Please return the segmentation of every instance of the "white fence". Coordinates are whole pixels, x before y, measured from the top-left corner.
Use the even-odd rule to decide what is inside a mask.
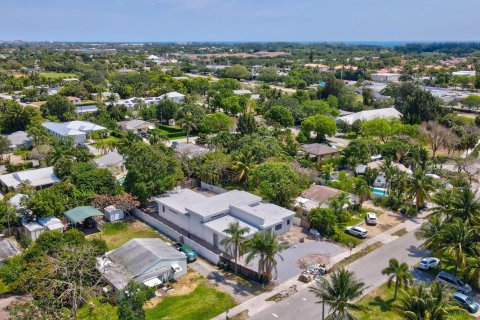
[[[224,189],[213,185],[208,184],[202,181],[201,184],[201,188],[204,189],[211,191],[215,193],[219,194],[227,192],[228,191]]]
[[[220,259],[219,255],[202,246],[196,242],[189,238],[184,236],[175,230],[166,225],[160,221],[151,216],[136,208],[134,210],[134,215],[151,226],[155,228],[162,233],[175,240],[176,241],[180,241],[181,238],[183,238],[183,243],[189,246],[197,253],[212,263],[217,265]]]

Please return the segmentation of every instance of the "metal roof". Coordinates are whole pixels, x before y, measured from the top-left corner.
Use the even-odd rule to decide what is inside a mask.
[[[82,221],[90,217],[100,216],[104,216],[104,214],[97,209],[91,206],[81,206],[74,208],[64,213],[64,215],[69,221],[73,223],[77,223]]]

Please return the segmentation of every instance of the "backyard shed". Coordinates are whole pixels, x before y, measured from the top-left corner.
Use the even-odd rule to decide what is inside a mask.
[[[123,220],[125,217],[124,211],[120,209],[117,209],[114,205],[110,205],[112,206],[109,206],[104,209],[105,215],[105,219],[110,222],[115,221]]]
[[[30,240],[33,241],[35,241],[45,230],[43,226],[36,222],[30,222],[23,225],[25,232],[26,237]]]
[[[75,224],[83,221],[88,218],[93,217],[100,216],[104,216],[104,214],[97,209],[91,206],[80,206],[75,208],[74,208],[64,213],[64,216],[68,219],[70,223]]]

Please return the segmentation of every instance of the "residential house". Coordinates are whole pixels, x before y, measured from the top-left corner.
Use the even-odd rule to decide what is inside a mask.
[[[5,136],[10,142],[10,150],[13,151],[19,148],[25,147],[29,147],[33,145],[33,141],[32,140],[25,131],[18,131],[16,132],[15,132]]]
[[[178,103],[183,103],[185,100],[185,95],[182,94],[177,92],[170,92],[159,96],[160,100],[167,99],[173,102]]]
[[[129,131],[134,133],[136,134],[142,132],[146,132],[151,129],[155,128],[155,124],[146,121],[137,119],[132,120],[117,122],[117,124],[120,128],[120,131],[125,132]]]
[[[115,151],[111,152],[110,152],[105,155],[98,158],[93,159],[93,160],[96,164],[98,168],[105,168],[110,170],[115,173],[124,173],[126,172],[125,163],[123,155],[122,155]]]
[[[401,74],[397,73],[374,73],[372,74],[371,75],[371,80],[376,82],[387,83],[398,82],[401,76]]]
[[[325,72],[329,71],[330,67],[326,65],[322,64],[310,63],[303,65],[306,67],[314,69],[318,72]]]
[[[323,162],[321,161],[332,159],[340,155],[340,151],[325,144],[313,143],[311,144],[305,144],[301,145],[300,150],[306,153],[307,153],[315,160],[319,163]]]
[[[62,181],[55,175],[53,167],[49,167],[31,170],[22,171],[1,175],[0,176],[0,184],[7,190],[13,191],[17,189],[21,183],[27,183],[32,186],[36,188],[44,188],[52,185],[60,181]]]
[[[379,161],[374,161],[370,162],[365,165],[358,165],[355,169],[355,173],[358,175],[364,174],[367,168],[381,170],[382,165],[386,162],[383,160],[377,160]],[[384,173],[380,171],[380,172],[375,181],[373,185],[373,187],[378,188],[386,188],[387,185],[386,180]],[[408,174],[412,174],[412,171],[406,167],[402,164],[394,162],[392,162],[392,166],[396,167],[399,170],[407,173]]]
[[[199,146],[195,144],[188,144],[184,143],[180,144],[181,143],[179,143],[172,144],[175,153],[181,156],[186,156],[190,158],[192,158],[198,156],[203,155],[210,152],[210,149]]]
[[[87,121],[71,121],[69,122],[58,123],[52,122],[46,122],[42,123],[42,125],[50,135],[60,139],[63,139],[67,137],[71,137],[78,144],[83,144],[85,140],[89,137],[92,132],[107,132],[107,128]]]
[[[238,222],[240,226],[250,228],[245,237],[250,238],[256,233],[263,231],[276,234],[283,234],[291,229],[295,212],[263,201],[260,197],[244,191],[234,190],[208,197],[189,189],[179,189],[154,198],[158,206],[158,214],[163,218],[178,226],[187,232],[200,238],[217,248],[222,249],[221,241],[229,236],[223,232],[231,223]]]
[[[90,113],[94,113],[98,111],[98,107],[95,105],[84,105],[76,107],[76,113],[77,115],[81,115]]]
[[[327,186],[321,185],[312,185],[309,189],[302,192],[301,196],[296,198],[295,202],[297,207],[303,208],[305,212],[309,212],[311,210],[315,208],[322,207],[327,207],[330,199],[338,195],[344,191]],[[350,202],[354,204],[359,202],[358,196],[353,194],[348,194]]]
[[[63,232],[65,230],[65,226],[60,219],[57,218],[53,216],[48,216],[50,217],[42,217],[38,219],[38,224],[40,224],[43,228],[44,226],[45,231],[53,231],[55,230]]]
[[[466,70],[462,70],[464,71],[458,71],[452,72],[452,75],[455,76],[463,76],[472,77],[476,75],[476,71]]]
[[[147,238],[145,239],[132,239],[120,247],[112,251],[106,253],[103,257],[97,258],[97,268],[117,291],[123,291],[129,282],[132,281],[151,287],[156,287],[165,282],[178,279],[187,273],[187,266],[186,255],[159,239],[155,238]]]
[[[241,90],[233,90],[233,93],[236,95],[252,95],[252,91],[248,90],[243,90],[239,89]]]
[[[337,121],[342,121],[352,125],[356,120],[362,121],[366,121],[379,118],[388,119],[388,120],[393,119],[400,119],[402,116],[402,114],[394,108],[392,107],[390,108],[376,109],[370,110],[366,110],[347,115],[343,116],[337,117]]]

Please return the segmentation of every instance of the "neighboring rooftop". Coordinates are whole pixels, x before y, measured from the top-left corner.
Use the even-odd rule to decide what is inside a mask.
[[[97,165],[98,166],[103,168],[112,165],[120,164],[124,162],[124,156],[115,151],[112,151],[98,158],[93,159],[93,160]]]
[[[4,262],[6,259],[19,254],[21,253],[21,251],[16,242],[12,240],[8,239],[5,239],[0,241],[0,263]]]
[[[74,208],[64,213],[65,217],[72,223],[77,223],[82,221],[90,217],[101,216],[105,215],[104,214],[94,207],[90,206],[80,206],[75,208]]]
[[[181,143],[183,144],[178,144],[174,145],[174,149],[176,153],[177,152],[182,155],[186,155],[187,156],[192,157],[205,154],[209,152],[210,152],[210,150],[206,148],[199,146],[195,144],[185,144]]]
[[[391,108],[387,108],[370,110],[366,110],[355,113],[348,115],[339,117],[336,119],[352,124],[357,120],[366,121],[378,118],[389,119],[400,119],[402,116],[402,114],[394,108],[392,106]]]
[[[21,171],[13,173],[1,175],[0,178],[0,182],[9,188],[17,188],[19,184],[28,182],[32,186],[37,187],[49,185],[62,181],[55,175],[53,166],[44,168],[31,170]]]
[[[18,131],[5,136],[10,141],[11,145],[12,146],[27,145],[32,143],[32,140],[25,131]]]
[[[41,125],[49,130],[57,133],[63,136],[84,134],[85,133],[89,133],[95,131],[99,131],[106,130],[106,128],[102,126],[86,121],[77,121],[64,122],[60,123],[50,122],[46,122]]]
[[[325,144],[313,143],[311,144],[305,144],[301,145],[301,150],[312,155],[316,156],[320,156],[332,154],[340,153],[340,151]]]
[[[137,119],[131,119],[133,120],[123,121],[117,122],[118,125],[126,130],[134,130],[140,128],[147,128],[152,129],[154,128],[154,124],[151,123],[143,120]]]

